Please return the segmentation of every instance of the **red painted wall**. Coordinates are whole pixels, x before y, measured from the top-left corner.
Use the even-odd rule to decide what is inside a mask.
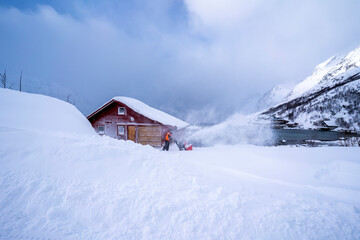
[[[167,131],[171,129],[171,126],[164,125],[158,122],[148,118],[136,112],[130,108],[126,105],[115,101],[100,111],[96,114],[90,117],[89,120],[93,127],[98,133],[98,126],[101,125],[105,126],[105,135],[118,139],[126,140],[127,132],[127,125],[140,125],[142,124],[158,126],[162,126],[162,140],[164,140]],[[125,125],[125,136],[119,136],[117,132],[117,127],[118,123]],[[118,107],[125,107],[125,115],[118,115]]]

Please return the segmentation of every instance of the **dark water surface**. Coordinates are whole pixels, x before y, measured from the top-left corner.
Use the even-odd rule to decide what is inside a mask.
[[[276,143],[289,144],[301,144],[306,142],[306,140],[329,141],[334,141],[339,140],[343,138],[356,137],[360,137],[360,135],[358,134],[353,134],[341,132],[331,131],[308,130],[302,129],[273,129],[273,132],[276,139]]]

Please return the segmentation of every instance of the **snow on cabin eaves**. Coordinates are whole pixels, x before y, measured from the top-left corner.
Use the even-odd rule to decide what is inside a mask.
[[[126,105],[138,113],[153,120],[157,121],[165,125],[175,126],[179,129],[189,126],[189,124],[188,123],[181,120],[166,113],[151,107],[148,105],[136,99],[128,97],[118,96],[120,97],[115,97],[111,100],[114,100],[122,103]]]

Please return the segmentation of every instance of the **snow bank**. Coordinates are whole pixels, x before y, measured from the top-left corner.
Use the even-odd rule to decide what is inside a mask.
[[[0,121],[0,126],[4,127],[11,128],[35,131],[68,133],[81,134],[95,134],[95,132],[88,120],[80,113],[76,107],[68,103],[55,98],[37,94],[32,94],[6,89],[0,89],[0,110],[1,114]]]
[[[223,146],[196,149],[190,152],[169,151],[161,152],[148,147],[104,137],[67,136],[51,135],[0,127],[1,156],[0,163],[0,239],[327,239],[360,239],[360,177],[359,148],[305,148],[241,146]]]
[[[233,145],[238,144],[246,144],[265,145],[269,145],[273,143],[273,135],[271,130],[269,126],[264,124],[256,124],[252,123],[251,119],[245,116],[238,114],[236,114],[231,117],[225,121],[219,124],[210,127],[206,127],[198,131],[193,134],[188,138],[188,142],[190,142],[195,146],[209,146],[229,144]]]
[[[189,126],[189,124],[188,123],[183,121],[168,114],[157,109],[153,108],[146,104],[136,99],[128,97],[124,97],[120,96],[122,97],[114,97],[113,99],[115,100],[123,103],[131,108],[135,111],[149,118],[157,121],[165,125],[175,126],[179,129]]]

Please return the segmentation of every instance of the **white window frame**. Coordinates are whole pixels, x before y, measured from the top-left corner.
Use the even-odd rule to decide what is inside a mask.
[[[125,125],[117,125],[117,135],[120,136],[125,136]],[[119,127],[123,127],[123,132],[121,135],[119,132]]]
[[[98,134],[103,135],[105,134],[105,125],[98,125]],[[103,127],[103,131],[100,131],[100,127]]]
[[[125,115],[125,107],[118,107],[118,115]],[[123,111],[121,111],[122,108]]]

